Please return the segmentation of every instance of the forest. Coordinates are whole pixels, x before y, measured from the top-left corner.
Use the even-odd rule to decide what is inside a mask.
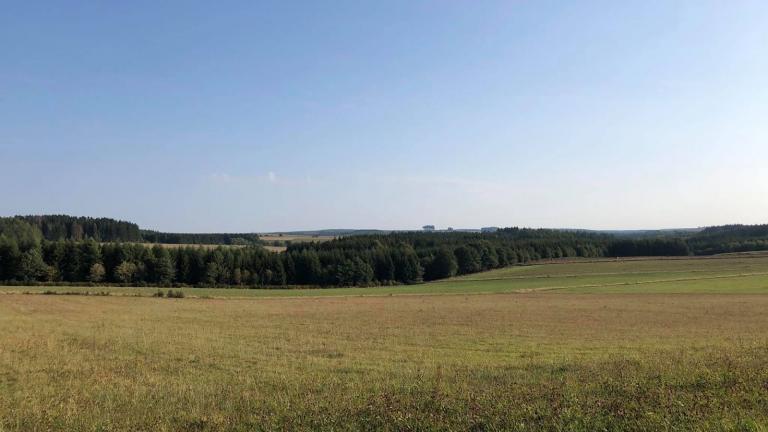
[[[147,230],[140,230],[142,242],[154,243],[177,244],[193,244],[222,245],[253,245],[260,244],[259,235],[252,233],[169,233]]]
[[[84,283],[137,285],[226,287],[230,286],[275,287],[294,285],[317,286],[369,286],[419,283],[545,259],[576,257],[681,256],[768,249],[768,226],[730,226],[709,228],[686,237],[676,236],[628,239],[593,232],[519,228],[505,228],[492,233],[436,232],[401,232],[377,235],[356,235],[325,242],[291,244],[285,253],[272,253],[259,246],[255,237],[235,237],[229,234],[205,235],[195,238],[159,233],[154,237],[145,237],[135,224],[107,219],[26,216],[0,219],[0,281],[9,284],[80,284]],[[189,245],[173,249],[142,242],[148,238],[169,243],[189,243],[210,238],[213,244],[247,244],[245,247],[199,247]]]
[[[79,241],[87,239],[92,239],[98,242],[138,242],[176,244],[239,245],[251,245],[260,243],[258,235],[253,233],[168,233],[142,229],[135,223],[107,218],[77,217],[65,215],[29,215],[10,218],[0,218],[0,224],[15,224],[14,220],[20,220],[26,222],[39,230],[40,239],[52,241],[63,240],[70,240]],[[21,227],[17,224],[15,229],[27,229]]]

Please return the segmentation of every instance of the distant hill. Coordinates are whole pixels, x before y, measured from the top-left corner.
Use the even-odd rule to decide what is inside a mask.
[[[278,234],[293,236],[322,236],[335,237],[361,235],[384,235],[394,233],[424,232],[424,229],[404,230],[392,230],[370,229],[321,229],[317,230],[283,231],[269,232],[269,234]],[[481,229],[435,229],[432,233],[454,232],[475,233],[479,233]]]
[[[0,235],[21,245],[35,244],[41,241],[74,240],[92,239],[98,242],[139,242],[178,244],[245,245],[262,244],[257,233],[169,233],[141,229],[136,223],[108,218],[83,217],[64,215],[27,215],[25,216],[0,217]],[[599,230],[565,229],[536,230],[512,228],[501,229],[498,234],[509,237],[557,236],[557,232],[568,232],[607,236],[621,240],[675,239],[684,242],[691,254],[704,255],[723,253],[768,250],[768,225],[743,225],[735,224],[702,228],[683,228],[652,230]],[[349,237],[423,233],[423,230],[338,229],[286,231],[276,233],[290,236]],[[480,234],[480,229],[432,230],[425,235],[462,234]],[[487,232],[480,235],[489,236],[494,233]]]
[[[278,234],[293,236],[310,236],[335,237],[353,235],[385,234],[394,232],[390,230],[366,229],[322,229],[318,230],[310,230],[288,231],[269,232],[269,234]]]
[[[677,228],[673,229],[643,230],[596,230],[592,232],[611,235],[616,237],[627,238],[644,238],[655,237],[678,236],[687,236],[694,234],[703,230],[703,228]]]
[[[44,239],[53,241],[60,240],[81,240],[89,238],[99,241],[108,242],[118,241],[129,242],[137,242],[143,240],[137,224],[129,222],[107,218],[79,217],[64,215],[29,215],[27,216],[16,216],[15,218],[26,222],[39,229]]]
[[[147,230],[141,230],[141,234],[143,241],[153,243],[180,244],[193,244],[250,245],[259,244],[259,235],[252,233],[169,233]]]
[[[149,230],[143,230],[135,223],[108,218],[81,217],[64,215],[29,215],[0,218],[0,234],[12,239],[21,244],[34,243],[44,239],[49,241],[68,240],[78,241],[90,239],[100,242],[138,242],[181,244],[246,245],[259,243],[259,235],[252,233],[167,233]]]
[[[768,224],[761,225],[730,225],[710,227],[704,229],[687,239],[688,244],[696,253],[703,254],[710,254],[753,251],[768,250]]]
[[[658,238],[679,238],[685,241],[691,252],[696,255],[709,255],[721,253],[743,252],[768,250],[768,224],[758,225],[747,225],[735,224],[729,225],[700,228],[650,230],[631,230],[597,231],[598,232],[608,234],[618,238],[631,239]]]
[[[622,238],[646,238],[672,236],[688,236],[704,230],[706,228],[679,228],[647,230],[596,230],[572,228],[555,228],[554,231],[581,232],[599,234],[605,234]],[[403,230],[359,229],[319,229],[317,230],[281,231],[269,232],[269,234],[278,234],[296,236],[322,236],[335,237],[355,235],[378,235],[396,233],[426,232],[422,229]],[[484,228],[463,228],[437,229],[428,232],[437,233],[455,232],[464,233],[491,233],[496,231],[500,228],[492,227],[486,227]]]

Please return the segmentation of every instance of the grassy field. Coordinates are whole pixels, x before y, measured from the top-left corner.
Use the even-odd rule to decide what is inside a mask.
[[[287,249],[288,242],[321,242],[333,239],[334,237],[291,236],[287,235],[282,237],[274,235],[259,236],[264,243],[263,247],[267,250],[278,253],[283,252]],[[173,249],[189,247],[193,248],[214,249],[221,247],[226,247],[241,248],[246,246],[244,245],[210,244],[172,243],[136,243],[142,245],[151,247],[155,245],[158,245],[164,248]]]
[[[185,247],[198,248],[202,248],[207,250],[214,249],[221,247],[243,248],[246,245],[238,245],[216,244],[211,244],[177,243],[130,243],[132,244],[136,244],[144,246],[151,247],[158,245],[164,248],[170,249],[187,248]]]
[[[287,246],[281,246],[265,245],[264,248],[269,251],[279,253],[285,252],[287,250]]]
[[[416,430],[768,430],[768,295],[768,258],[733,258],[713,260],[666,260],[557,264],[511,268],[441,282],[405,287],[309,290],[233,290],[189,289],[189,293],[211,293],[232,298],[148,299],[155,289],[113,288],[110,296],[19,295],[52,288],[5,287],[0,298],[0,430]]]
[[[320,236],[300,235],[282,234],[284,235],[276,234],[268,234],[259,234],[259,239],[266,242],[276,241],[285,242],[287,241],[300,243],[301,242],[322,242],[331,240],[337,238],[334,236]]]
[[[282,252],[286,250],[289,243],[321,242],[332,240],[338,237],[333,236],[321,236],[280,234],[268,233],[268,234],[259,234],[259,239],[265,243],[265,249],[275,252]]]

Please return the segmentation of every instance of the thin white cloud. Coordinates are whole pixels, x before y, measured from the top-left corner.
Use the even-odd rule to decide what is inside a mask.
[[[233,181],[233,177],[225,173],[214,173],[206,176],[206,180],[212,183],[219,184],[227,184]]]
[[[511,184],[502,181],[497,182],[458,177],[430,176],[384,176],[377,179],[379,182],[386,183],[416,185],[421,186],[444,187],[459,188],[467,190],[482,191],[500,191],[510,188]]]
[[[269,170],[266,174],[256,175],[234,175],[226,173],[215,173],[205,176],[205,180],[210,183],[217,185],[277,185],[284,186],[305,185],[315,183],[315,179],[309,176],[297,177],[290,177],[278,176],[276,172]]]

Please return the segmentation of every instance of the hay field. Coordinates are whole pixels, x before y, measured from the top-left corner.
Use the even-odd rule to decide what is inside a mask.
[[[765,261],[756,260],[693,266],[663,262],[651,267],[608,268],[593,264],[536,266],[499,270],[475,280],[458,280],[407,287],[373,288],[367,290],[407,289],[432,295],[360,296],[357,288],[340,297],[173,299],[121,296],[28,295],[8,292],[0,297],[0,431],[13,430],[675,430],[764,430],[768,425],[768,305],[765,276],[739,276],[765,270]],[[537,281],[553,279],[558,285],[575,278],[579,284],[566,288],[540,287]],[[622,286],[611,283],[622,271],[631,285]],[[288,290],[221,290],[227,291],[292,293]],[[663,277],[688,280],[656,282],[646,278]]]
[[[129,243],[130,244],[136,244],[148,247],[159,246],[169,249],[190,248],[202,248],[207,250],[214,249],[219,247],[230,248],[242,248],[247,246],[245,245],[214,244],[194,243],[134,243]]]
[[[334,236],[325,236],[297,235],[285,234],[281,235],[277,234],[267,233],[265,234],[259,234],[259,239],[266,242],[276,241],[280,241],[284,242],[287,241],[300,243],[303,242],[324,242],[338,238]]]
[[[259,234],[259,238],[264,244],[265,249],[275,252],[284,252],[289,244],[293,243],[324,242],[338,238],[334,236],[308,235],[276,234],[274,233],[266,233],[264,234]]]

